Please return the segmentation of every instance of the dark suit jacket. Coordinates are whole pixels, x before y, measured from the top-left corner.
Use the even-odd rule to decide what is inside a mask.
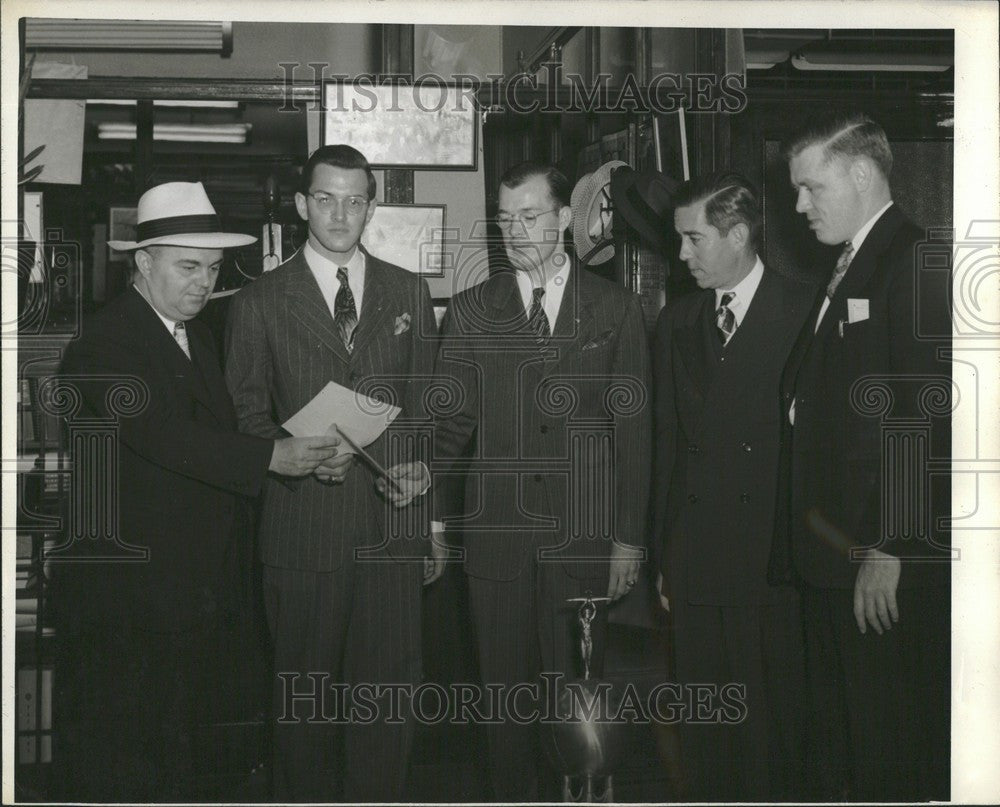
[[[453,396],[450,410],[437,412],[434,445],[435,469],[465,471],[464,510],[458,514],[455,502],[440,493],[448,485],[438,484],[437,518],[460,516],[450,522],[464,533],[466,571],[473,576],[496,580],[516,579],[540,546],[551,547],[546,555],[577,577],[606,575],[612,538],[631,545],[646,546],[644,519],[648,493],[650,429],[648,351],[639,297],[593,274],[575,268],[571,271],[551,340],[541,349],[529,332],[525,311],[513,273],[500,273],[453,298],[447,314],[437,366],[437,382],[450,385]],[[473,458],[460,467],[455,463],[474,436]]]
[[[772,543],[778,467],[780,415],[777,399],[781,369],[811,305],[815,288],[766,270],[739,328],[724,349],[715,326],[715,290],[700,291],[671,301],[660,315],[653,343],[653,364],[655,411],[655,446],[652,497],[653,539],[669,591],[685,591],[691,604],[727,606],[753,604],[765,601],[767,564]]]
[[[67,565],[85,589],[81,603],[98,618],[128,615],[136,624],[152,630],[171,631],[194,626],[231,600],[240,555],[250,550],[251,542],[246,497],[259,493],[273,450],[272,441],[237,433],[235,416],[208,327],[194,319],[186,324],[192,360],[188,359],[149,304],[132,287],[85,322],[81,338],[67,347],[62,373],[81,390],[83,414],[106,419],[116,377],[132,376],[144,386],[149,401],[136,415],[119,418],[117,474],[120,527],[118,535],[124,542],[149,549],[148,562]],[[86,554],[88,547],[73,547]]]
[[[383,466],[421,457],[406,423],[420,418],[423,391],[432,371],[437,341],[433,309],[426,281],[399,267],[366,254],[365,289],[352,353],[346,350],[319,287],[301,251],[273,271],[267,273],[235,295],[228,320],[226,378],[243,432],[268,437],[287,436],[281,425],[306,404],[330,381],[403,407],[396,422],[367,449]],[[420,498],[413,507],[397,511],[377,494],[372,470],[359,458],[341,485],[325,485],[312,476],[293,480],[270,476],[264,487],[259,538],[263,563],[282,568],[322,571],[337,569],[352,557],[356,546],[380,552],[387,547],[394,555],[412,557],[425,555],[428,524],[413,522],[413,511],[427,511]],[[397,445],[391,456],[390,443]]]
[[[944,551],[915,536],[921,522],[933,540],[947,542],[935,520],[948,514],[950,497],[947,477],[916,494],[913,485],[927,469],[922,466],[893,466],[891,488],[883,489],[883,461],[894,454],[894,445],[882,445],[890,423],[930,426],[928,443],[915,438],[910,458],[950,456],[948,414],[933,416],[935,396],[922,393],[928,385],[950,400],[950,366],[937,358],[938,349],[950,345],[949,299],[946,272],[935,289],[920,280],[919,249],[924,234],[894,204],[880,217],[854,257],[815,335],[814,327],[824,291],[819,292],[781,378],[786,452],[783,475],[787,526],[772,568],[772,578],[790,578],[794,573],[816,587],[853,588],[859,564],[849,558],[850,547],[872,545],[889,554],[938,562],[905,563],[899,585],[940,581],[947,572]],[[865,320],[848,324],[848,299],[866,299],[869,313]],[[786,411],[795,399],[795,425],[789,425]]]

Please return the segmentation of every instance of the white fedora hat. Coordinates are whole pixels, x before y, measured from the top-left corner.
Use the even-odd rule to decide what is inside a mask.
[[[222,248],[243,246],[256,242],[256,237],[242,234],[222,232],[218,216],[201,182],[169,182],[150,188],[140,198],[137,209],[137,241],[107,241],[114,250],[131,250],[154,245],[168,245],[201,248]]]
[[[573,240],[578,259],[582,259],[601,242],[592,234],[591,229],[601,208],[599,203],[603,196],[610,200],[610,192],[609,185],[613,171],[621,167],[627,167],[627,163],[617,160],[612,160],[602,165],[595,171],[585,175],[578,181],[571,194],[571,205],[573,213]],[[589,263],[598,264],[609,260],[614,254],[614,244],[608,244],[590,258]]]

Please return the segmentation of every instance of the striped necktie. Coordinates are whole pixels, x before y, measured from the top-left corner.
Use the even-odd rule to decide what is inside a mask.
[[[532,303],[528,318],[528,322],[529,328],[534,335],[537,343],[541,346],[548,340],[551,334],[549,322],[543,306],[542,299],[545,293],[544,287],[538,287],[533,289],[532,294]]]
[[[189,343],[184,322],[175,322],[173,331],[173,335],[176,341],[190,361],[191,358]]]
[[[735,292],[725,292],[720,299],[720,305],[716,312],[716,322],[720,338],[725,346],[735,331],[737,326],[734,312],[729,307],[730,303],[735,299]]]
[[[348,272],[346,267],[339,267],[337,271],[337,279],[341,283],[335,299],[335,311],[334,322],[338,332],[349,353],[353,347],[353,337],[358,323],[358,319],[354,297],[348,282]]]

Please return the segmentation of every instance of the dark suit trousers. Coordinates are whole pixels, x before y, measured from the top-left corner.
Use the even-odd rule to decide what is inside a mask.
[[[810,725],[808,751],[810,780],[820,789],[814,796],[821,800],[904,801],[948,800],[950,783],[950,596],[946,586],[897,590],[900,621],[880,636],[869,626],[862,636],[853,617],[853,590],[821,589],[806,586],[802,595],[806,643]]]
[[[218,773],[204,756],[214,750],[201,732],[207,726],[254,718],[264,707],[261,684],[265,681],[260,643],[251,626],[225,618],[186,632],[156,633],[132,625],[126,614],[105,615],[102,622],[74,619],[58,623],[63,630],[57,645],[55,711],[59,792],[51,794],[59,800],[105,802],[227,801],[227,794],[217,792],[211,777]]]
[[[506,689],[523,682],[540,683],[540,673],[562,673],[567,681],[583,677],[579,642],[578,603],[567,603],[565,599],[580,596],[588,590],[595,596],[607,596],[607,576],[600,579],[570,577],[560,562],[527,563],[519,576],[512,581],[498,581],[469,577],[469,596],[477,642],[481,678],[484,684],[502,684]],[[495,801],[516,801],[559,800],[558,775],[547,765],[541,748],[538,726],[506,720],[501,723],[486,725],[489,753],[489,776]],[[593,624],[592,678],[601,675],[607,640],[606,604],[601,604]],[[518,698],[517,708],[522,715],[529,711],[528,698]],[[538,708],[544,714],[542,703]]]
[[[414,727],[407,698],[400,698],[400,722],[385,723],[390,713],[391,695],[376,699],[374,692],[361,692],[360,700],[377,702],[377,706],[357,702],[351,714],[352,698],[339,697],[330,685],[418,684],[421,676],[420,609],[422,565],[418,563],[353,561],[330,573],[265,567],[263,585],[268,621],[275,645],[274,701],[275,797],[278,801],[402,801]]]
[[[745,718],[739,723],[716,721],[706,723],[686,721],[681,728],[685,800],[788,801],[802,797],[802,714],[804,707],[804,666],[798,593],[790,587],[769,589],[766,604],[728,607],[689,604],[683,596],[671,600],[674,629],[674,655],[677,680],[682,685],[705,684],[719,686],[734,684],[745,686]]]

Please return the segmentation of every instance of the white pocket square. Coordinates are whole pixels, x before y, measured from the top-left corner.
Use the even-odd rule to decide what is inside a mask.
[[[869,319],[869,300],[866,298],[848,298],[847,302],[848,324],[852,324]]]
[[[394,326],[394,336],[398,336],[408,331],[410,327],[411,317],[409,313],[405,313],[396,318]]]

